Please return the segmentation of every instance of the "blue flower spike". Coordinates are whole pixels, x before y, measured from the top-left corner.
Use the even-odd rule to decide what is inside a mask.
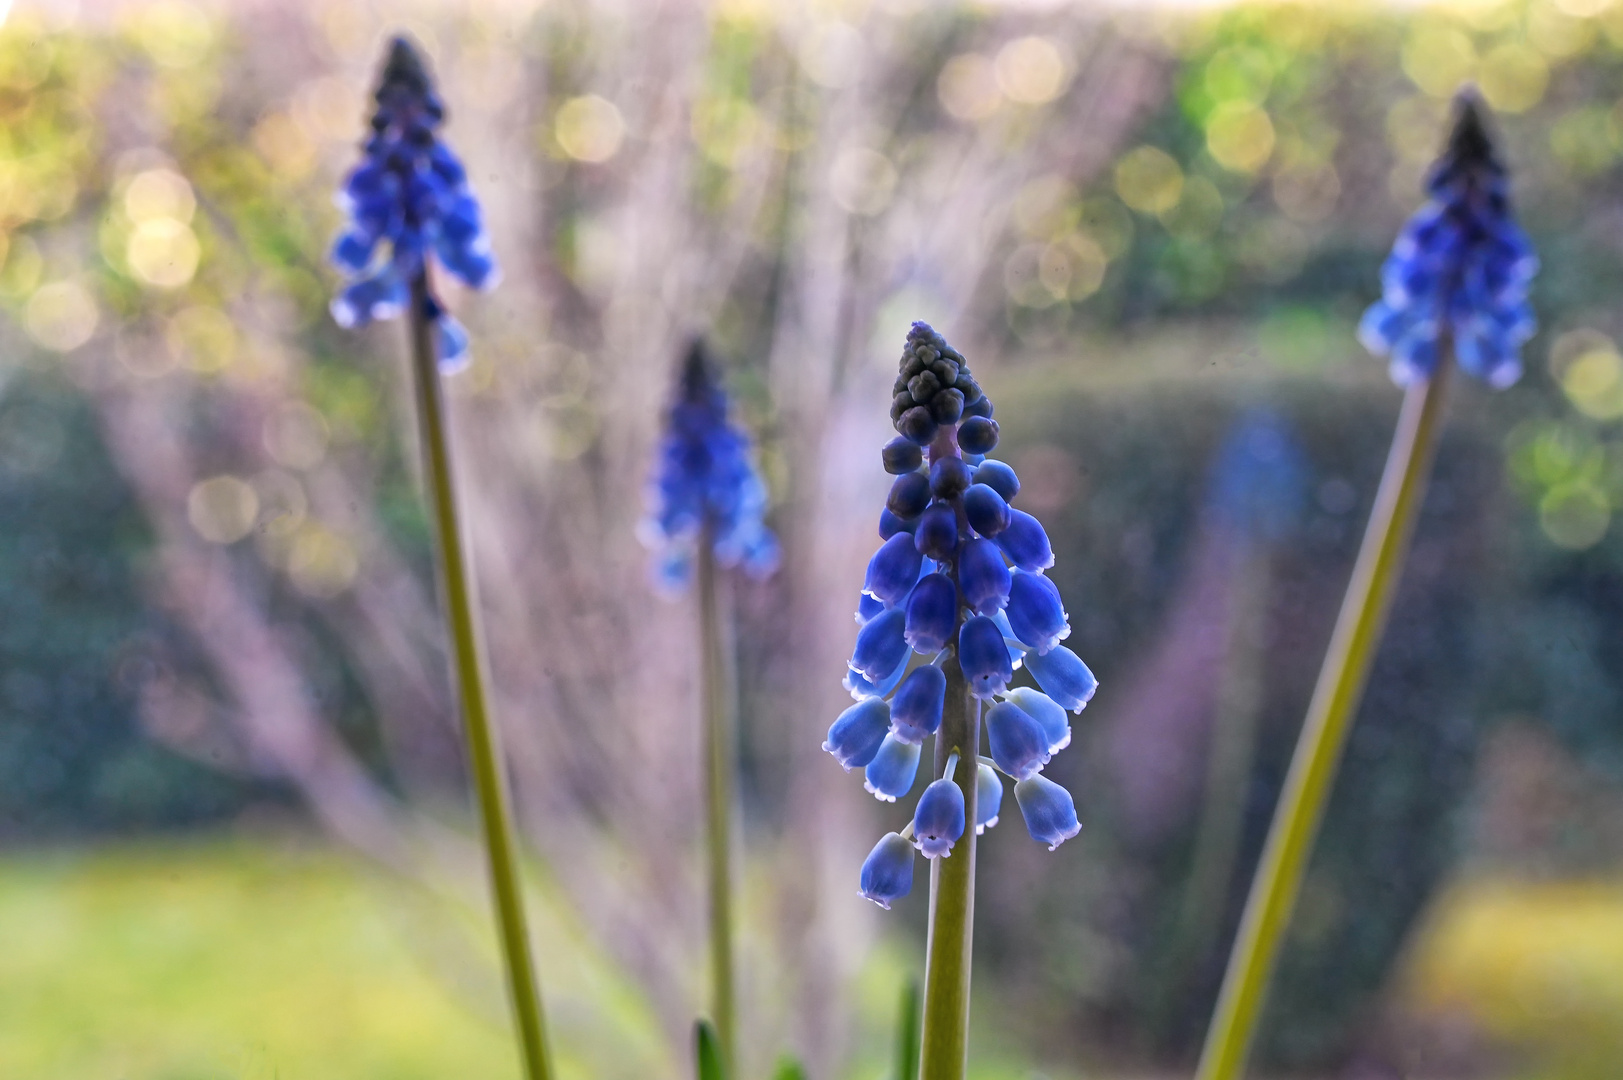
[[[649,512],[639,526],[639,536],[654,553],[654,579],[663,592],[683,591],[690,581],[694,555],[707,537],[718,566],[741,569],[750,578],[763,579],[776,570],[780,557],[776,538],[763,521],[768,504],[767,491],[754,464],[750,438],[729,420],[729,403],[703,343],[695,340],[689,348],[658,445],[655,466],[648,488]]]
[[[897,832],[889,832],[877,843],[863,864],[860,877],[860,894],[888,911],[892,902],[908,895],[912,887],[915,847]]]
[[[1062,644],[1072,631],[1058,587],[1043,573],[1054,565],[1054,550],[1041,522],[1010,504],[1020,493],[1020,479],[1009,465],[992,457],[1002,434],[993,407],[960,354],[926,323],[913,324],[892,390],[891,416],[897,435],[881,451],[891,486],[879,518],[880,545],[868,565],[856,617],[859,628],[845,684],[859,703],[841,714],[824,745],[847,768],[863,767],[866,788],[883,801],[898,800],[914,788],[919,762],[940,760],[922,747],[933,735],[940,741],[952,663],[961,671],[990,756],[975,762],[976,835],[996,824],[1003,801],[1003,772],[1013,779],[1031,834],[1052,848],[1077,831],[1071,796],[1039,773],[1072,739],[1067,710],[1081,711],[1098,685],[1082,660]],[[886,907],[911,887],[911,860],[899,849],[910,842],[930,858],[946,857],[964,833],[967,791],[952,780],[959,763],[956,751],[948,755],[945,773],[924,786],[909,826],[880,840],[862,868],[862,894]],[[1011,685],[1021,669],[1028,669],[1040,688]],[[909,667],[913,653],[933,659]]]
[[[1426,182],[1427,201],[1404,225],[1382,269],[1382,297],[1362,316],[1358,338],[1372,353],[1389,358],[1391,378],[1401,387],[1431,377],[1448,342],[1461,368],[1498,389],[1515,384],[1522,372],[1520,348],[1537,330],[1528,292],[1540,263],[1527,237],[1516,222],[1510,205],[1508,173],[1498,158],[1485,119],[1486,107],[1469,89],[1456,97],[1456,121],[1447,148],[1433,167]]]
[[[335,321],[347,328],[400,316],[411,302],[415,286],[425,315],[433,324],[441,372],[452,373],[467,366],[468,335],[437,299],[430,283],[428,257],[432,253],[440,268],[472,289],[487,290],[498,284],[499,276],[478,202],[467,183],[466,169],[439,136],[446,112],[422,57],[405,37],[394,38],[374,98],[376,106],[361,161],[345,178],[336,199],[347,220],[331,251],[331,262],[348,281],[330,306]]]

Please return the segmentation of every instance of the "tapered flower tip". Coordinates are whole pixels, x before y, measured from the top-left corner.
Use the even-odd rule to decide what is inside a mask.
[[[923,557],[915,543],[913,536],[905,532],[894,535],[883,543],[868,564],[863,591],[878,599],[888,607],[894,607],[906,598],[919,578]]]
[[[889,832],[877,843],[864,862],[860,876],[860,894],[888,911],[892,902],[908,895],[912,887],[915,852],[913,846],[897,832]]]
[[[1035,718],[1006,700],[991,706],[985,715],[990,753],[998,768],[1018,780],[1023,780],[1039,772],[1051,758],[1046,733]]]
[[[1485,166],[1502,172],[1485,118],[1485,106],[1475,86],[1466,85],[1457,92],[1454,99],[1455,121],[1449,137],[1445,156],[1466,167]]]
[[[893,673],[899,664],[905,663],[910,650],[905,638],[905,612],[900,608],[891,608],[861,627],[849,667],[871,681],[878,682]]]
[[[975,382],[963,357],[926,323],[914,323],[908,335],[892,390],[891,418],[898,432],[906,439],[921,447],[930,445],[940,428],[956,425],[964,415],[977,415],[984,396]]]
[[[971,694],[979,698],[986,699],[1003,692],[1013,676],[1013,665],[1003,633],[993,620],[984,616],[973,616],[965,622],[959,633],[959,661]]]
[[[421,54],[406,35],[396,35],[391,40],[388,53],[380,77],[378,93],[380,101],[386,90],[407,92],[417,95],[426,95],[433,91],[432,80]]]
[[[953,844],[964,834],[966,816],[963,793],[952,780],[943,778],[934,781],[926,788],[917,805],[914,821],[915,842],[921,852],[928,858],[945,857],[950,855]]]
[[[1007,604],[1010,595],[1011,575],[999,548],[992,540],[974,539],[965,544],[959,554],[959,582],[968,603],[978,614],[990,616],[999,611]]]
[[[1040,573],[1017,571],[1013,576],[1005,612],[1015,638],[1044,656],[1070,635],[1071,631],[1057,586]]]
[[[1065,788],[1039,774],[1016,783],[1014,792],[1029,833],[1038,842],[1048,844],[1050,852],[1079,833],[1081,828],[1076,812],[1073,798]]]
[[[865,789],[881,801],[893,802],[910,791],[915,781],[921,752],[918,742],[904,742],[892,732],[886,735],[874,758],[865,768]]]
[[[1057,646],[1044,655],[1029,653],[1025,658],[1025,664],[1047,696],[1064,708],[1075,713],[1081,712],[1097,690],[1098,681],[1079,657],[1068,648]]]
[[[904,679],[891,703],[891,734],[901,741],[917,744],[939,728],[944,710],[946,679],[941,669],[932,665],[926,665],[916,669]]]
[[[874,760],[890,729],[890,712],[888,704],[878,698],[870,698],[859,702],[843,711],[830,728],[823,749],[834,755],[846,771],[867,765]]]
[[[1072,735],[1067,711],[1052,699],[1034,688],[1018,687],[1008,692],[1005,699],[1037,721],[1044,731],[1050,753],[1056,753],[1070,744]]]
[[[1003,785],[998,773],[993,767],[981,761],[977,769],[976,820],[976,834],[980,835],[997,824],[1003,796]]]

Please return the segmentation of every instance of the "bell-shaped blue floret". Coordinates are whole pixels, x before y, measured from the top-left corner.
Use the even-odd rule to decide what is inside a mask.
[[[1013,575],[1006,612],[1014,637],[1044,656],[1071,633],[1070,628],[1057,586],[1042,574],[1018,571]]]
[[[1072,796],[1065,788],[1039,774],[1020,781],[1015,786],[1015,796],[1030,835],[1039,842],[1048,844],[1050,852],[1081,831]]]
[[[964,833],[966,816],[963,793],[951,779],[942,778],[931,783],[920,798],[914,817],[915,844],[927,858],[949,857],[953,845]]]
[[[965,544],[959,554],[958,573],[959,584],[969,605],[979,614],[988,616],[1002,609],[1007,604],[1011,583],[1010,572],[997,545],[992,540],[974,539]]]
[[[951,503],[938,502],[933,504],[923,513],[913,534],[913,538],[918,551],[935,559],[942,560],[950,558],[956,550],[958,541],[957,518],[955,507]]]
[[[353,227],[340,235],[332,248],[331,260],[339,269],[353,275],[361,275],[370,268],[378,246],[379,236],[376,232]]]
[[[895,475],[900,475],[917,471],[923,463],[923,451],[918,445],[902,436],[898,435],[885,445],[882,450],[882,460],[886,472]]]
[[[974,470],[973,479],[975,483],[988,485],[1006,501],[1013,500],[1020,490],[1020,483],[1014,469],[1004,462],[992,459],[986,459]]]
[[[913,879],[914,847],[897,832],[889,832],[877,843],[863,863],[860,876],[860,891],[862,895],[888,911],[892,902],[910,894]]]
[[[842,684],[851,694],[854,699],[858,701],[874,697],[887,698],[898,685],[906,673],[908,656],[904,655],[903,659],[889,675],[880,680],[870,680],[856,671],[848,669]]]
[[[1018,780],[1023,780],[1039,772],[1051,757],[1045,732],[1041,726],[1033,717],[1007,701],[1001,701],[991,706],[986,715],[986,722],[990,754],[999,769]]]
[[[900,532],[884,542],[869,562],[863,590],[882,601],[888,607],[893,607],[905,599],[919,578],[922,556],[911,535]]]
[[[891,608],[861,628],[849,666],[854,671],[874,682],[882,680],[894,672],[899,664],[905,663],[909,650],[905,637],[905,612],[899,608]]]
[[[1026,665],[1044,692],[1062,707],[1079,714],[1096,691],[1098,684],[1092,673],[1076,654],[1066,647],[1058,646],[1045,655],[1032,653],[1025,656]]]
[[[1046,695],[1035,689],[1027,687],[1018,687],[1008,692],[1005,699],[1035,719],[1042,728],[1051,754],[1064,749],[1071,742],[1071,730],[1066,710]]]
[[[894,733],[888,733],[872,761],[865,768],[865,789],[881,801],[892,802],[909,792],[914,784],[921,753],[919,744],[901,741]]]
[[[957,588],[946,574],[932,573],[920,579],[907,600],[905,638],[911,647],[922,654],[931,655],[941,651],[950,641],[956,627],[959,604]]]
[[[904,742],[919,744],[926,737],[936,732],[942,719],[947,681],[941,669],[932,665],[925,665],[914,670],[899,687],[891,704],[891,730],[894,737]]]
[[[958,429],[957,440],[963,452],[983,455],[992,451],[998,443],[999,429],[997,422],[991,418],[974,416],[964,420]]]
[[[1013,676],[1013,666],[1002,632],[992,620],[984,616],[973,616],[965,622],[959,633],[959,661],[971,694],[985,700],[1003,692]]]
[[[981,761],[977,768],[976,822],[976,834],[980,835],[997,824],[1003,796],[1003,787],[1001,779],[995,769]]]
[[[881,601],[865,592],[859,595],[859,600],[855,616],[857,624],[862,626],[887,609]]]
[[[984,537],[994,537],[1007,528],[1011,518],[1011,509],[1006,501],[997,491],[987,484],[977,483],[968,488],[964,496],[964,504],[967,521],[976,533]]]
[[[995,542],[1012,563],[1020,569],[1032,572],[1039,572],[1052,566],[1054,562],[1054,556],[1049,540],[1042,526],[1034,517],[1019,510],[1011,508],[1010,523],[996,538]]]
[[[840,714],[829,730],[823,749],[834,755],[846,771],[868,765],[874,759],[890,730],[890,708],[882,699],[872,698],[857,703]]]

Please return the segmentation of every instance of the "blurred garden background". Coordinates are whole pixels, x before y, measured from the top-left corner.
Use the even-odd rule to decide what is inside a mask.
[[[933,3],[927,0],[418,2],[16,0],[0,31],[0,1076],[22,1080],[379,1080],[516,1076],[436,607],[399,323],[340,333],[327,314],[333,188],[354,157],[386,36],[406,30],[431,58],[507,279],[493,294],[447,297],[473,335],[473,365],[449,385],[493,674],[529,860],[541,976],[566,1078],[682,1076],[703,991],[698,718],[691,603],[656,596],[635,534],[655,429],[687,339],[708,334],[761,455],[785,560],[773,580],[736,588],[742,647],[745,1073],[793,1051],[816,1078],[883,1076],[895,991],[922,964],[923,889],[885,916],[856,893],[879,816],[820,751],[856,628],[851,614],[887,481],[878,467],[894,360],[910,320],[928,318],[959,347],[998,406],[1005,448],[1054,543],[1077,648],[1103,682],[1057,775],[1075,791],[1085,831],[1053,855],[1002,828],[980,850],[973,1071],[977,1077],[1169,1077],[1188,1073],[1379,475],[1400,395],[1352,336],[1398,224],[1416,207],[1456,88],[1472,80],[1495,112],[1520,214],[1543,258],[1526,378],[1503,394],[1460,380],[1420,529],[1263,1024],[1259,1076],[1612,1078],[1623,1055],[1623,369],[1623,3],[1607,0],[1197,5]]]

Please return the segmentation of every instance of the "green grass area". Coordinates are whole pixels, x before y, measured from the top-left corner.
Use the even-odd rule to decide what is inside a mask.
[[[467,1077],[494,1080],[518,1076],[488,932],[413,888],[336,851],[284,842],[140,846],[6,857],[0,867],[0,1076],[30,1080],[421,1080]],[[578,1077],[671,1075],[672,1071],[650,1016],[553,911],[537,911],[537,940],[565,988],[553,1000],[561,1073]]]

